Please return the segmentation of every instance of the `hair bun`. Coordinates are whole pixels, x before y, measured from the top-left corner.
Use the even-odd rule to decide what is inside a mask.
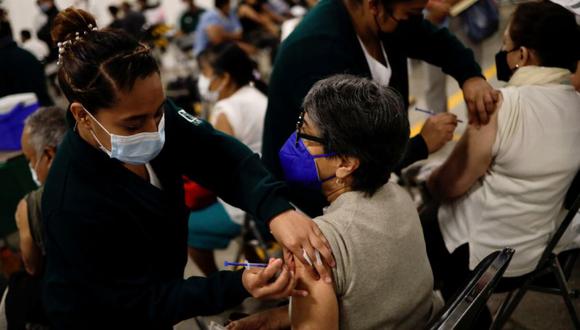
[[[95,19],[91,14],[83,10],[72,7],[70,7],[59,13],[55,19],[52,27],[51,34],[52,39],[55,44],[61,42],[74,39],[77,34],[84,34],[84,32],[88,32],[97,27]]]

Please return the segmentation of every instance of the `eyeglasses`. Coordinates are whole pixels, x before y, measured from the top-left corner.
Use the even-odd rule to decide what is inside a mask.
[[[300,138],[312,141],[325,145],[328,143],[325,139],[318,137],[302,133],[300,131],[304,123],[305,110],[303,110],[300,114],[297,121],[296,128],[296,140],[295,142],[297,147]]]

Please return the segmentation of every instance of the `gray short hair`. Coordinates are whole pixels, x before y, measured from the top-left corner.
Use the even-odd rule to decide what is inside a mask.
[[[353,174],[353,184],[352,189],[364,192],[371,195],[389,180],[390,175],[400,161],[405,151],[409,138],[409,123],[406,109],[399,93],[395,90],[368,79],[349,75],[337,75],[321,80],[315,84],[304,99],[303,106],[313,124],[319,128],[321,136],[326,142],[324,146],[326,153],[334,153],[338,156],[351,156],[357,158],[360,163],[359,167]]]
[[[54,147],[55,149],[61,143],[67,130],[66,117],[66,112],[64,109],[57,107],[47,107],[45,108],[40,108],[26,119],[25,124],[30,130],[30,143],[38,155],[42,154],[46,148]]]

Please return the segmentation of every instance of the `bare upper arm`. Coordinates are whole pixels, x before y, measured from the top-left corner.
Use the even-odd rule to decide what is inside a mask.
[[[308,296],[304,297],[292,297],[291,316],[292,329],[338,329],[338,322],[339,318],[338,311],[338,303],[333,283],[332,285],[324,281],[315,279],[313,275],[306,267],[310,267],[302,264],[299,260],[295,258],[296,268],[296,273],[298,280],[297,288],[308,291]],[[332,270],[328,269],[329,273]]]
[[[32,236],[30,229],[27,204],[26,200],[24,198],[19,202],[15,216],[17,226],[19,234],[20,248],[24,265],[27,272],[32,275],[36,275],[42,266],[42,258],[41,253]]]
[[[227,117],[224,113],[219,113],[216,118],[214,128],[222,132],[235,137],[235,133],[233,128],[230,123]]]
[[[16,225],[19,231],[25,230],[29,231],[28,224],[27,203],[25,199],[22,199],[18,204],[16,209],[15,216]]]
[[[450,155],[446,160],[441,167],[434,171],[428,181],[428,185],[429,189],[433,195],[437,196],[442,200],[448,200],[458,198],[467,192],[488,170],[493,160],[492,153],[493,146],[496,138],[498,126],[498,112],[501,106],[501,98],[487,125],[478,127],[474,125],[469,125]]]

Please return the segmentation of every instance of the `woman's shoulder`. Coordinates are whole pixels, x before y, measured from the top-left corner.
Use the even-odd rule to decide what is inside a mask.
[[[251,110],[264,108],[264,111],[267,104],[267,100],[266,96],[254,87],[249,85],[248,85],[241,88],[235,93],[229,97],[220,101],[216,103],[215,108],[224,111],[230,111],[237,110],[241,108],[248,108]]]

